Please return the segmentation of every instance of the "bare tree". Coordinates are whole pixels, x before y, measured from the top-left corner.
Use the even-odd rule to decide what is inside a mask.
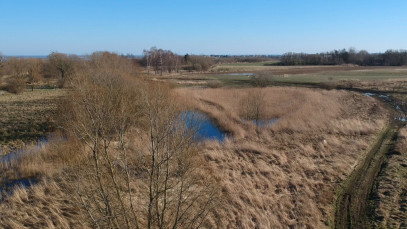
[[[49,64],[49,68],[51,72],[55,72],[55,74],[59,75],[60,79],[60,87],[63,87],[67,78],[71,76],[74,72],[75,68],[75,59],[77,59],[77,57],[75,56],[71,56],[61,53],[52,52],[48,57]]]
[[[79,198],[93,223],[97,228],[113,227],[118,228],[123,226],[127,228],[138,228],[138,222],[133,204],[128,205],[128,200],[133,200],[130,184],[128,158],[124,137],[129,128],[137,118],[137,105],[133,99],[137,97],[136,91],[132,90],[130,82],[119,75],[106,71],[93,69],[79,74],[71,81],[74,92],[65,105],[61,107],[64,127],[68,132],[74,135],[82,141],[90,152],[89,160],[84,162],[83,166],[79,168],[78,191]]]
[[[173,53],[173,52],[169,50],[158,49],[155,47],[153,47],[149,49],[151,50],[145,50],[143,51],[144,57],[144,62],[146,63],[147,71],[149,72],[152,66],[156,74],[160,73],[158,74],[162,75],[164,72],[169,73],[170,73],[174,71],[178,72],[180,63],[182,57]]]
[[[27,66],[27,74],[28,80],[27,80],[30,84],[32,89],[34,88],[34,84],[35,84],[43,80],[43,74],[44,64],[43,60],[36,58],[28,58],[30,59],[25,59]]]
[[[9,74],[9,77],[6,82],[7,84],[5,88],[8,91],[12,93],[16,93],[16,94],[20,93],[25,89],[26,83],[26,79],[28,72],[28,67],[25,60],[22,58],[9,58],[5,64],[5,71],[8,76]]]
[[[253,120],[258,127],[260,121],[265,118],[264,117],[265,103],[264,94],[262,90],[258,88],[256,88],[251,90],[251,91],[246,93],[246,95],[242,97],[239,103],[240,103],[240,115],[246,120]]]
[[[15,58],[15,57],[7,60],[5,68],[6,68],[6,74],[12,76],[20,78],[24,78],[28,73],[28,67],[24,59],[22,58]]]
[[[150,73],[150,72],[151,63],[152,55],[151,51],[147,50],[143,50],[144,60],[145,58],[145,63],[147,68],[147,72]],[[153,49],[152,47],[150,50]]]
[[[194,134],[186,128],[185,121],[179,117],[179,110],[176,109],[177,105],[172,103],[173,99],[169,96],[166,88],[162,85],[149,85],[147,89],[143,91],[143,98],[145,105],[145,113],[148,124],[148,139],[149,145],[144,154],[146,156],[142,164],[143,168],[147,173],[147,179],[145,182],[148,187],[148,191],[147,228],[197,228],[201,226],[209,212],[214,208],[218,194],[218,190],[213,180],[208,168],[204,167],[203,159],[198,150],[192,141]]]
[[[70,97],[61,108],[61,123],[66,132],[82,141],[89,155],[82,165],[77,168],[77,188],[78,200],[88,213],[90,221],[98,228],[182,228],[199,227],[204,221],[207,215],[214,206],[217,195],[217,188],[208,169],[202,162],[203,158],[191,140],[191,135],[179,119],[177,105],[168,87],[135,80],[117,69],[127,69],[123,67],[114,67],[98,68],[98,64],[90,63],[87,70],[78,73],[69,81],[73,89]],[[104,65],[116,66],[117,58],[109,55]]]
[[[192,69],[192,70],[199,71],[206,71],[210,69],[210,68],[215,62],[214,58],[213,58],[209,56],[188,55],[186,55],[185,58],[187,62],[187,64],[191,65]]]
[[[115,53],[105,52],[94,52],[90,57],[90,63],[92,68],[97,69],[103,69],[103,70],[112,72],[119,73],[126,76],[133,76],[137,74],[137,69],[135,65],[132,61],[127,58],[123,56],[119,56],[119,55]]]

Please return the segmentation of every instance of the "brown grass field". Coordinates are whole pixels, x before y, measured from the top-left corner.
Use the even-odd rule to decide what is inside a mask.
[[[371,200],[373,205],[375,205],[375,211],[372,217],[372,220],[377,228],[403,228],[407,227],[407,164],[406,160],[407,150],[407,128],[405,127],[400,130],[398,137],[398,142],[392,154],[387,162],[383,167],[379,175],[375,185],[376,192],[373,200]]]
[[[232,133],[234,137],[221,144],[209,141],[205,146],[205,155],[221,182],[227,205],[219,213],[223,219],[221,228],[322,228],[330,226],[333,215],[333,204],[335,197],[335,190],[362,158],[372,142],[385,125],[387,120],[387,113],[380,103],[371,98],[353,93],[341,91],[330,91],[277,87],[262,89],[209,89],[201,90],[179,89],[179,93],[194,98],[194,107],[214,117],[221,127]],[[271,127],[258,130],[253,124],[242,124],[238,115],[238,100],[247,93],[253,93],[253,90],[263,90],[267,106],[267,117],[280,119]]]
[[[185,104],[188,109],[196,109],[209,115],[229,136],[224,142],[208,141],[198,144],[222,191],[223,204],[209,218],[206,227],[211,228],[322,228],[333,227],[336,193],[341,184],[364,157],[379,134],[388,124],[389,112],[379,100],[353,92],[338,90],[329,90],[274,86],[265,88],[175,88],[179,102]],[[0,228],[84,228],[91,227],[85,211],[80,207],[74,194],[76,190],[70,183],[74,176],[74,170],[83,158],[77,142],[61,142],[53,139],[47,147],[33,152],[8,165],[1,165],[1,183],[21,178],[35,178],[38,183],[29,188],[17,188],[13,194],[4,194],[0,209]],[[64,90],[34,90],[34,92],[27,91],[20,95],[2,94],[0,98],[1,143],[9,149],[37,139],[52,130],[52,115],[55,111],[57,99],[64,95]],[[405,185],[402,181],[405,161],[404,149],[405,129],[400,134],[399,153],[392,156],[387,167],[382,172],[377,183],[378,197],[375,213],[377,225],[392,227],[400,225],[400,221],[405,220]],[[263,119],[278,119],[278,122],[268,127],[258,127],[250,122],[243,122],[241,114],[241,99],[254,94],[262,95]],[[397,84],[404,91],[404,79],[384,81],[357,81],[358,88],[370,88],[374,85],[391,92]],[[304,76],[309,77],[314,73],[325,74],[339,70],[334,67],[311,67],[302,69],[281,69],[297,74],[306,69]],[[209,80],[218,80],[221,87],[232,87],[246,85],[247,77],[238,76],[230,81],[211,76]],[[200,87],[209,83],[206,74],[180,80],[190,80],[192,85]],[[392,192],[388,194],[389,190],[397,186],[395,204]],[[354,66],[347,66],[349,71],[353,71]],[[402,99],[406,96],[398,95]]]

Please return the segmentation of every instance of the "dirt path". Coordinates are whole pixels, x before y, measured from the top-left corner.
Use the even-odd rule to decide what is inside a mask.
[[[370,228],[368,220],[368,198],[376,177],[380,170],[382,164],[386,158],[386,153],[390,151],[394,145],[398,127],[395,123],[391,123],[378,137],[375,143],[367,154],[364,161],[359,164],[348,178],[342,185],[342,190],[340,190],[336,204],[335,221],[335,228]]]

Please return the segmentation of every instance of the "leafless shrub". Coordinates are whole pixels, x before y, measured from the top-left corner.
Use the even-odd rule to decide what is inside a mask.
[[[11,77],[7,79],[7,81],[6,85],[2,88],[6,91],[11,92],[9,93],[19,94],[23,92],[26,86],[26,83],[24,79],[20,77]]]
[[[75,72],[75,65],[78,61],[79,63],[79,58],[77,56],[73,55],[69,55],[61,53],[53,52],[48,57],[48,67],[47,65],[48,74],[52,76],[56,76],[60,78],[59,79],[58,85],[60,88],[64,87],[67,80],[67,78],[71,77]]]
[[[272,82],[271,77],[272,76],[268,76],[259,74],[260,75],[253,76],[253,78],[251,79],[253,86],[258,87],[265,87],[270,86]]]
[[[220,81],[216,80],[211,80],[213,81],[209,81],[207,85],[209,88],[218,88],[222,87],[222,83]]]
[[[217,192],[209,171],[201,164],[202,157],[192,142],[192,136],[178,119],[179,109],[168,86],[143,82],[127,77],[125,71],[91,67],[88,71],[80,72],[71,80],[72,94],[61,109],[61,121],[66,132],[82,141],[86,148],[86,158],[78,167],[76,174],[78,199],[88,214],[90,221],[95,227],[154,228],[199,227],[205,220],[206,216],[214,206]]]
[[[256,124],[257,126],[259,122],[259,121],[263,119],[265,115],[264,113],[265,111],[265,102],[264,98],[265,96],[263,92],[259,89],[253,89],[253,90],[246,92],[245,96],[241,98],[239,103],[240,107],[240,115],[246,120],[254,120]]]

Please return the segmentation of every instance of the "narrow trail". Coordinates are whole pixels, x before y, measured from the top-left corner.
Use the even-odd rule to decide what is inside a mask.
[[[354,170],[347,179],[343,182],[341,187],[337,193],[337,198],[335,206],[335,215],[334,228],[371,228],[372,226],[369,219],[373,206],[369,206],[369,197],[372,192],[373,186],[384,162],[386,162],[394,147],[397,140],[397,134],[402,125],[403,125],[399,118],[400,112],[406,116],[406,111],[399,101],[386,94],[378,94],[374,93],[385,102],[391,111],[390,120],[385,130],[381,132],[365,157]],[[360,90],[355,90],[358,92],[367,93],[366,91]],[[399,109],[399,113],[397,113],[396,109]]]
[[[374,206],[369,205],[369,197],[372,193],[374,184],[383,164],[391,154],[397,140],[397,134],[400,128],[405,125],[407,118],[407,107],[400,101],[394,99],[390,94],[398,94],[402,95],[407,94],[407,92],[403,91],[394,92],[353,88],[336,88],[344,90],[351,91],[367,95],[376,97],[385,103],[391,112],[389,123],[385,129],[377,136],[376,140],[365,157],[343,183],[337,192],[337,198],[335,204],[335,218],[333,227],[338,229],[347,228],[370,228],[373,226],[370,220],[371,214]],[[306,87],[311,88],[319,88],[324,89],[323,85],[316,83],[311,83],[307,84],[301,83],[296,84],[288,83],[282,86]]]
[[[376,141],[364,159],[355,169],[349,177],[343,183],[336,202],[335,223],[333,228],[370,228],[368,217],[368,199],[372,189],[372,187],[377,176],[380,171],[382,163],[386,160],[387,153],[393,148],[399,127],[396,123],[392,122],[387,127],[378,137]]]
[[[400,101],[395,100],[391,95],[396,94],[403,95],[407,94],[407,91],[386,91],[343,87],[336,89],[356,92],[368,96],[373,96],[384,102],[388,107],[391,112],[390,118],[387,127],[379,134],[367,153],[365,157],[356,167],[346,180],[342,182],[341,187],[337,189],[334,218],[332,228],[370,228],[373,226],[369,220],[374,206],[370,205],[369,198],[373,190],[373,186],[381,169],[382,165],[386,162],[394,147],[397,140],[397,134],[402,125],[404,126],[407,119],[407,106]],[[275,86],[303,87],[312,88],[326,89],[325,85],[318,83],[276,83]]]

